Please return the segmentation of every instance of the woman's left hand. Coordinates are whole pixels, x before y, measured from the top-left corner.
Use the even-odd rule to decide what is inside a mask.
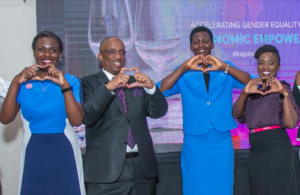
[[[282,93],[286,92],[286,90],[280,81],[279,82],[276,78],[272,77],[270,78],[268,78],[267,81],[266,80],[268,86],[270,86],[270,89],[264,92],[266,93],[263,94],[267,95],[265,94],[276,93]]]
[[[211,55],[207,55],[204,60],[204,64],[207,65],[211,64],[212,66],[205,69],[205,72],[210,71],[222,70],[226,70],[226,69],[228,65],[217,58]]]
[[[47,64],[48,70],[48,76],[46,76],[42,79],[45,80],[50,80],[57,84],[58,84],[63,88],[69,87],[69,83],[66,80],[62,71],[56,68],[53,64],[49,64],[48,66]]]

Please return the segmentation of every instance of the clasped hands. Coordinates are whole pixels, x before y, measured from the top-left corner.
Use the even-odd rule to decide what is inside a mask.
[[[44,66],[36,64],[29,67],[24,68],[16,77],[18,83],[20,84],[24,82],[26,82],[30,80],[40,80],[38,81],[50,80],[57,84],[58,84],[63,88],[68,86],[69,85],[64,76],[63,72],[55,67],[53,64],[49,64]],[[41,78],[37,72],[42,70],[43,72],[43,70],[49,74]]]
[[[257,94],[266,95],[272,93],[284,93],[288,92],[286,90],[280,81],[273,77],[261,77],[263,78],[259,78],[253,79],[247,84],[243,90],[243,92],[249,95],[250,94]],[[263,85],[263,82],[267,88],[268,87],[270,88],[266,91],[261,91],[259,88],[260,85]]]
[[[226,70],[226,69],[228,65],[217,58],[211,55],[204,56],[202,55],[196,55],[194,56],[184,63],[187,69],[192,70],[199,70],[203,72],[221,70]],[[211,64],[213,66],[209,67],[207,67]],[[199,66],[199,64],[203,65],[204,66]]]
[[[146,75],[140,72],[138,68],[137,67],[133,67],[130,69],[124,67],[120,70],[119,74],[114,77],[111,81],[106,84],[106,87],[111,91],[117,88],[122,87],[132,88],[135,87],[144,87],[148,89],[152,89],[154,86],[154,84],[152,80]],[[135,75],[133,76],[135,80],[136,81],[128,85],[128,81],[130,77],[130,75],[127,75],[123,73],[126,71],[135,71]]]

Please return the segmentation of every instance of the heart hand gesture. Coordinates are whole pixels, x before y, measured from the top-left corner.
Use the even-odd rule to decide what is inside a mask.
[[[136,74],[135,73],[134,78],[136,82],[132,83],[127,86],[128,88],[139,87],[146,87],[148,89],[152,89],[154,86],[155,85],[151,79],[146,75],[142,73],[140,73],[138,68],[137,67],[133,67],[129,70],[135,70]]]
[[[200,65],[199,67],[199,64],[203,64],[205,57],[202,55],[197,55],[195,56],[194,56],[185,62],[186,68],[189,70],[199,70],[204,72],[204,67],[203,69]]]
[[[267,78],[261,78],[253,79],[245,86],[244,91],[247,94],[257,94],[266,95],[272,93],[281,93],[285,92],[285,88],[283,86],[280,81],[273,77],[269,77]],[[258,89],[258,85],[262,85],[263,83],[267,83],[265,84],[267,87],[270,86],[270,89],[264,92]]]
[[[125,71],[129,71],[131,70],[125,67],[124,67],[120,70],[119,74],[114,77],[111,81],[106,84],[106,87],[111,91],[120,87],[126,87],[128,84],[127,83],[130,77],[129,75],[125,75],[124,72]]]

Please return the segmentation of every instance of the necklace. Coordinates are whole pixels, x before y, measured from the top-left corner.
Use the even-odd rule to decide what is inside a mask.
[[[46,88],[52,83],[50,83],[45,87],[42,85],[40,81],[39,82],[40,85],[43,89],[43,91],[46,91]]]

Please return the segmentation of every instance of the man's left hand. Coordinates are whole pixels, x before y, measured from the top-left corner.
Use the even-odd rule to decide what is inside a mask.
[[[139,87],[144,87],[148,89],[152,89],[154,86],[155,85],[151,79],[146,75],[140,72],[138,68],[136,67],[132,67],[131,70],[133,70],[137,73],[133,76],[136,82],[132,83],[127,85],[128,88]]]

